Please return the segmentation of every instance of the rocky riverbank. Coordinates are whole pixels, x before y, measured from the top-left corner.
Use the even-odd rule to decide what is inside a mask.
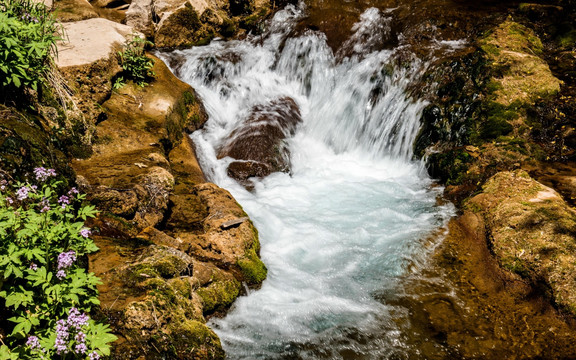
[[[435,74],[440,84],[437,98],[424,112],[423,129],[416,146],[417,152],[426,158],[430,173],[447,185],[445,195],[459,205],[460,215],[450,222],[448,237],[437,251],[433,264],[433,274],[440,274],[441,284],[418,281],[409,292],[437,291],[438,297],[417,301],[414,322],[426,328],[446,346],[442,351],[431,353],[435,356],[454,356],[462,358],[572,358],[576,355],[569,345],[576,336],[572,298],[574,294],[571,282],[576,274],[571,257],[576,239],[571,183],[574,172],[571,159],[574,153],[573,133],[575,114],[572,99],[576,80],[571,69],[576,58],[574,36],[574,3],[561,3],[556,5],[523,4],[504,13],[502,20],[476,40],[477,50],[460,57]]]
[[[125,359],[145,358],[220,359],[224,357],[218,336],[205,325],[207,316],[225,311],[244,290],[243,286],[256,287],[266,278],[266,268],[259,258],[258,232],[242,209],[227,191],[207,182],[198,164],[188,134],[202,126],[207,118],[201,102],[192,88],[178,80],[160,60],[154,58],[154,78],[146,88],[130,82],[117,89],[114,84],[121,71],[117,56],[129,36],[142,29],[162,46],[188,46],[181,39],[188,37],[173,20],[192,18],[206,35],[200,41],[207,41],[215,36],[236,36],[241,25],[260,21],[271,12],[272,4],[237,3],[237,8],[224,3],[191,5],[187,2],[153,5],[155,12],[163,5],[162,27],[152,22],[146,30],[131,17],[142,3],[129,5],[56,0],[53,5],[65,31],[65,37],[59,44],[58,70],[59,82],[69,102],[64,104],[39,98],[37,105],[40,112],[36,115],[3,106],[1,141],[2,171],[17,179],[25,177],[36,166],[54,167],[68,182],[77,184],[99,211],[98,217],[85,224],[92,228],[95,241],[100,250],[89,258],[89,269],[103,280],[99,287],[101,306],[96,317],[110,324],[119,339],[114,345],[112,358]],[[152,17],[152,4],[135,13]]]

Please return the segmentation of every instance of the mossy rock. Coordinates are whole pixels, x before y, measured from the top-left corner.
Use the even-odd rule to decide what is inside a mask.
[[[508,19],[487,36],[479,41],[479,45],[485,53],[492,73],[498,76],[494,80],[499,87],[494,93],[494,101],[506,106],[519,102],[532,105],[536,100],[557,94],[560,90],[561,81],[554,77],[548,65],[542,58],[544,49],[541,41],[533,31],[522,25]]]
[[[259,245],[257,245],[247,251],[245,257],[238,260],[238,265],[240,268],[245,282],[249,285],[259,285],[266,279],[267,275],[267,268],[258,256],[256,252]]]
[[[186,47],[208,43],[214,36],[215,32],[212,27],[202,24],[196,11],[188,2],[186,6],[177,10],[164,20],[162,25],[155,35],[155,43],[157,47],[162,48]]]
[[[473,159],[464,149],[454,149],[444,152],[430,154],[427,161],[427,168],[430,175],[447,185],[461,185],[467,180],[466,173],[470,163]]]
[[[554,303],[559,307],[575,314],[576,306],[576,279],[573,275],[576,270],[576,212],[565,203],[561,196],[552,189],[545,186],[532,179],[524,170],[500,172],[489,179],[483,187],[483,192],[469,200],[467,207],[472,208],[484,218],[491,241],[491,248],[501,266],[523,278],[539,289],[546,289]]]
[[[72,170],[68,165],[68,160],[64,153],[54,145],[55,137],[39,125],[43,122],[39,118],[0,104],[0,169],[8,173],[14,178],[24,180],[25,176],[32,173],[34,168],[39,167],[52,168],[56,170],[58,174],[67,179],[73,178],[74,174]]]
[[[170,352],[175,358],[180,359],[217,360],[224,359],[225,355],[218,337],[206,324],[193,320],[186,320],[182,322],[173,324],[169,327],[171,341]]]
[[[231,305],[233,301],[237,298],[240,292],[241,286],[240,282],[234,279],[228,279],[224,280],[220,280],[212,283],[206,287],[201,288],[196,291],[203,301],[204,305],[203,309],[204,313],[210,313],[217,310],[222,310]]]

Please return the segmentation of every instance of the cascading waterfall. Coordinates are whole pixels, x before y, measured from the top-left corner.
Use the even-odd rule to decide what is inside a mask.
[[[389,36],[390,15],[374,8],[368,9],[354,28],[355,33],[343,46],[348,52],[334,54],[321,33],[309,31],[297,37],[288,36],[304,10],[291,7],[277,13],[266,35],[241,41],[214,41],[208,46],[160,54],[178,76],[192,85],[201,95],[210,117],[204,129],[193,134],[200,162],[210,179],[233,193],[259,229],[262,258],[269,270],[268,278],[260,289],[238,299],[226,317],[211,321],[230,359],[378,359],[402,357],[419,352],[408,348],[396,318],[405,316],[406,309],[385,304],[387,299],[373,295],[393,291],[408,272],[424,263],[430,248],[424,240],[444,224],[453,212],[451,205],[437,205],[440,189],[435,189],[418,162],[411,161],[413,142],[419,128],[419,117],[426,103],[410,96],[409,87],[422,76],[427,64],[414,58],[408,66],[395,66],[394,58],[401,49],[381,50],[375,48],[376,37]],[[249,192],[225,174],[230,158],[216,159],[217,149],[255,106],[284,96],[292,98],[299,106],[303,121],[294,137],[288,140],[291,156],[291,174],[276,173],[255,182],[253,191]]]

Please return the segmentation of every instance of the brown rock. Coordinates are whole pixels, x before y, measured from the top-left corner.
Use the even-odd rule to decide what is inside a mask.
[[[152,19],[152,8],[153,0],[133,0],[130,5],[126,13],[126,24],[132,27],[136,30],[143,33],[147,36],[152,36],[154,32],[154,25]]]
[[[534,285],[541,287],[543,282],[549,288],[550,296],[557,305],[576,314],[576,277],[567,274],[576,274],[576,256],[572,250],[576,243],[576,212],[570,208],[556,191],[535,181],[525,171],[517,170],[512,172],[500,172],[487,181],[483,188],[483,192],[470,200],[465,207],[478,213],[483,217],[490,235],[492,248],[501,266],[529,281]]]
[[[94,191],[89,193],[89,199],[100,209],[122,217],[129,218],[133,217],[139,205],[138,197],[135,191],[128,189],[123,190],[121,189],[112,189],[105,186],[99,186]]]
[[[205,203],[195,194],[175,194],[170,196],[170,214],[167,220],[166,227],[169,229],[188,230],[197,231],[203,229],[203,221],[208,215],[208,210]]]
[[[160,245],[178,249],[182,246],[182,240],[176,239],[157,229],[153,227],[147,227],[138,234],[137,237],[152,243],[156,245]]]
[[[85,20],[99,17],[94,9],[91,5],[87,0],[55,0],[53,3],[55,10],[56,18],[62,22],[69,22]]]
[[[263,177],[277,171],[288,172],[290,167],[289,160],[289,154],[285,139],[293,135],[298,125],[302,121],[298,107],[294,100],[286,97],[275,100],[268,103],[255,106],[248,117],[241,124],[237,129],[232,132],[218,153],[218,158],[229,157],[240,161],[231,162],[227,173],[232,177],[242,182],[253,176]]]
[[[198,12],[190,5],[186,2],[186,6],[178,9],[166,16],[161,22],[155,36],[155,45],[161,48],[165,47],[170,48],[177,47],[190,46],[199,42],[211,39],[211,35],[200,21]]]
[[[242,281],[255,285],[259,284],[265,279],[267,270],[258,257],[259,247],[258,234],[252,223],[246,220],[246,214],[233,198],[229,192],[211,183],[206,183],[195,186],[194,190],[203,204],[205,204],[208,213],[203,222],[204,234],[196,234],[174,230],[174,236],[181,238],[189,254],[203,261],[210,261],[223,269],[232,271],[237,280]],[[231,223],[238,226],[230,226]]]

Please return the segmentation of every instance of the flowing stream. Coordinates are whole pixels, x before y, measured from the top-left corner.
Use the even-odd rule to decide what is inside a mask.
[[[442,228],[453,213],[452,205],[437,202],[441,192],[427,176],[420,162],[412,161],[412,145],[420,126],[419,119],[426,102],[413,97],[410,90],[421,78],[428,64],[412,56],[399,67],[397,59],[403,48],[379,49],[373,45],[390,35],[391,11],[368,8],[352,29],[353,34],[335,54],[321,32],[307,31],[294,35],[293,28],[306,9],[290,7],[276,14],[265,35],[250,37],[242,41],[214,41],[208,46],[159,54],[180,78],[192,85],[200,94],[210,117],[204,128],[192,135],[201,164],[210,180],[229,190],[244,208],[260,232],[261,256],[269,271],[267,279],[259,290],[249,290],[248,295],[238,299],[224,319],[211,319],[210,324],[220,337],[229,359],[384,359],[416,356],[419,352],[408,345],[401,329],[409,309],[387,303],[385,294],[393,294],[401,285],[402,279],[422,267],[435,243],[432,234]],[[292,138],[288,139],[292,173],[275,173],[254,183],[253,191],[248,191],[226,175],[230,158],[217,159],[217,149],[256,105],[286,97],[293,98],[300,110],[303,121]]]

